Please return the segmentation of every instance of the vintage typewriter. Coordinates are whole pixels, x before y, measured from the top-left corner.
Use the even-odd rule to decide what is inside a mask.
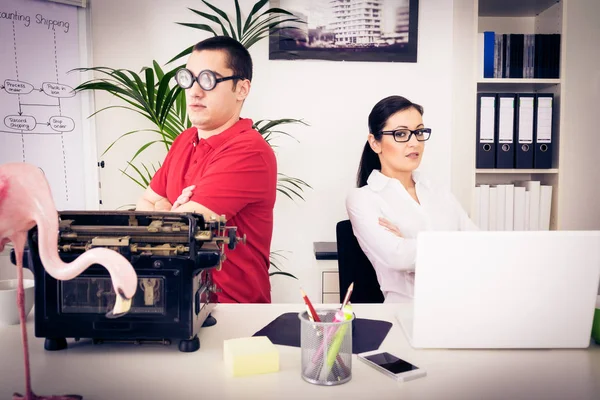
[[[36,227],[29,232],[27,249],[24,258],[24,266],[33,271],[35,283],[35,336],[45,338],[45,350],[60,350],[67,347],[66,338],[89,338],[95,343],[115,341],[139,344],[150,343],[170,344],[173,339],[179,340],[179,350],[185,352],[197,351],[201,345],[198,336],[201,327],[213,325],[217,322],[210,314],[216,303],[216,289],[211,277],[211,269],[220,269],[225,256],[224,245],[233,250],[239,242],[245,243],[245,238],[237,238],[237,227],[227,227],[224,217],[214,217],[207,220],[201,214],[124,211],[110,212],[98,211],[79,211],[75,212],[59,212],[58,251],[63,262],[71,262],[86,250],[95,247],[105,247],[117,251],[129,260],[137,273],[139,285],[128,313],[118,319],[109,319],[104,315],[114,306],[116,298],[108,272],[103,266],[93,265],[76,278],[66,281],[58,281],[47,274],[40,260]]]

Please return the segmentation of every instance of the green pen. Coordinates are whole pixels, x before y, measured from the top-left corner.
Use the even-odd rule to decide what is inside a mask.
[[[332,368],[344,339],[346,332],[348,328],[348,324],[344,324],[339,328],[335,334],[334,338],[327,352],[327,356],[320,375],[320,380],[322,381],[326,380],[331,371]],[[343,315],[344,321],[348,321],[352,319],[353,315],[351,304],[347,304],[343,309]]]

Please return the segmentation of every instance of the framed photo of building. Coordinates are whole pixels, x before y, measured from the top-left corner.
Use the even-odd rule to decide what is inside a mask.
[[[408,62],[417,62],[418,24],[418,0],[270,0],[270,5],[290,12],[306,23],[284,23],[280,25],[282,29],[271,33],[269,39],[269,59],[282,60],[316,59],[338,61]]]

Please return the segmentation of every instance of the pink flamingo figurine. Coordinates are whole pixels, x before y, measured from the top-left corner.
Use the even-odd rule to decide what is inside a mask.
[[[74,395],[41,397],[32,393],[31,384],[28,345],[24,306],[23,269],[23,254],[29,230],[37,225],[38,229],[40,258],[48,274],[58,280],[71,280],[93,264],[102,264],[108,271],[112,280],[117,299],[114,309],[106,316],[117,317],[129,311],[137,286],[137,275],[128,260],[117,252],[103,248],[95,248],[85,252],[71,263],[63,263],[59,256],[57,246],[59,217],[52,198],[49,185],[40,169],[30,164],[21,163],[0,164],[0,252],[7,242],[14,243],[18,278],[17,301],[19,309],[24,356],[26,392],[24,396],[14,392],[13,399],[40,400],[65,400],[82,399],[82,396]]]

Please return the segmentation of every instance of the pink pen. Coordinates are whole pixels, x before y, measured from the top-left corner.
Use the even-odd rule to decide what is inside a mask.
[[[337,328],[336,326],[331,326],[326,333],[325,337],[320,347],[313,357],[312,361],[315,365],[317,362],[319,357],[324,354],[325,344],[329,345],[334,335]],[[339,309],[336,313],[332,322],[342,322],[346,320],[344,310]],[[346,369],[346,367],[338,355],[337,359],[340,364],[342,368]]]

